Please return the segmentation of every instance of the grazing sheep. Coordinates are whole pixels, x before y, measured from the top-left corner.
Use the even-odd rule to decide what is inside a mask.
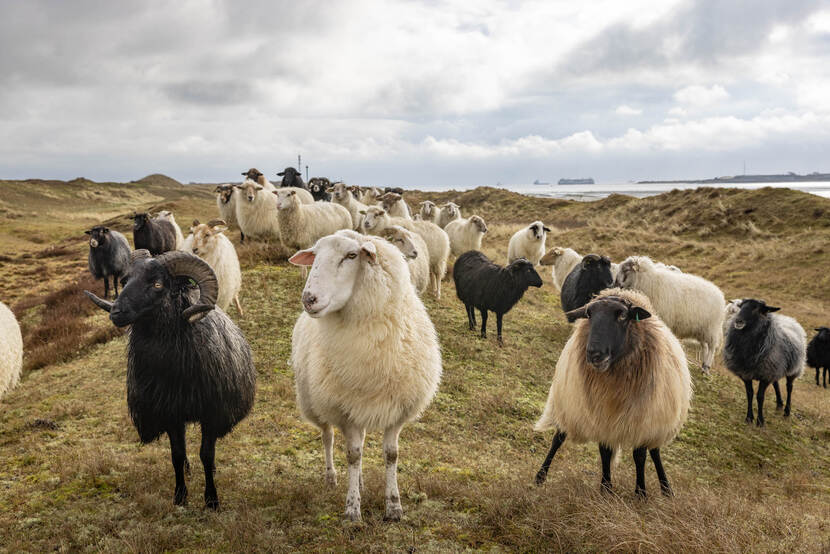
[[[447,202],[440,210],[437,223],[439,227],[444,228],[451,221],[461,218],[461,214],[460,207],[456,204],[452,202]]]
[[[398,437],[403,425],[417,418],[435,396],[442,372],[441,356],[436,332],[424,306],[410,283],[409,271],[399,251],[385,240],[348,231],[340,231],[317,241],[313,248],[298,252],[288,261],[312,268],[302,295],[303,310],[293,330],[291,362],[294,372],[298,406],[303,417],[321,429],[327,482],[332,485],[337,481],[333,461],[333,427],[338,427],[346,438],[349,481],[345,517],[351,520],[361,519],[362,454],[366,430],[382,429],[384,457],[386,465],[386,520],[400,520],[402,511],[397,481]]]
[[[88,264],[89,270],[95,279],[104,279],[104,298],[109,298],[109,277],[112,277],[115,298],[118,296],[118,280],[127,274],[129,267],[129,258],[131,250],[127,239],[119,232],[104,226],[95,226],[90,230],[86,230],[85,234],[90,235],[89,243]]]
[[[297,250],[311,247],[320,238],[331,234],[341,229],[351,229],[352,220],[347,209],[336,203],[318,203],[304,204],[300,202],[295,187],[280,188],[272,193],[277,197],[277,216],[280,232],[280,239],[284,247],[289,250]]]
[[[118,327],[130,326],[127,350],[127,402],[130,415],[142,443],[150,443],[166,433],[169,437],[176,482],[174,500],[175,505],[184,505],[188,496],[185,478],[186,452],[185,431],[187,423],[200,423],[202,434],[200,453],[205,475],[204,505],[212,509],[218,508],[219,500],[214,481],[216,441],[230,432],[250,411],[254,402],[256,374],[249,345],[241,331],[221,309],[214,309],[219,287],[214,272],[206,262],[191,254],[183,252],[169,252],[152,259],[145,249],[133,253],[129,281],[114,304],[85,291],[89,298],[99,307],[109,312],[111,321]],[[198,299],[191,301],[191,281],[198,287]]]
[[[157,220],[165,220],[171,223],[172,227],[173,226],[176,238],[175,243],[176,244],[175,249],[181,251],[184,240],[184,236],[179,225],[178,225],[172,212],[168,210],[164,210],[159,212],[158,212],[154,219]]]
[[[409,268],[412,281],[419,295],[423,293],[429,285],[430,279],[428,247],[421,236],[398,225],[391,225],[384,230],[383,236],[400,250],[406,259]]]
[[[18,323],[14,314],[4,303],[0,302],[0,399],[19,382],[22,368],[23,345],[21,331]]]
[[[481,250],[481,245],[484,234],[488,231],[484,219],[474,214],[469,218],[464,218],[456,219],[448,223],[444,229],[450,240],[452,254],[458,256],[470,250]]]
[[[826,327],[819,327],[814,330],[818,332],[809,343],[807,349],[807,365],[816,369],[816,386],[820,385],[819,381],[820,371],[823,367],[823,375],[822,379],[824,388],[827,388],[828,374],[830,371],[830,328]]]
[[[323,201],[327,202],[331,201],[331,196],[327,189],[329,189],[331,185],[329,179],[322,177],[314,177],[309,180],[308,187],[315,201]]]
[[[583,257],[581,263],[577,265],[565,279],[560,294],[561,306],[571,324],[575,321],[568,314],[587,303],[596,295],[613,284],[613,278],[610,267],[611,263],[608,257],[590,254]]]
[[[431,222],[439,225],[440,212],[441,210],[431,201],[427,200],[420,203],[420,209],[419,214],[422,220]]]
[[[543,414],[535,425],[537,431],[556,429],[552,445],[536,477],[536,484],[543,484],[554,455],[567,437],[579,443],[598,442],[602,464],[601,491],[612,490],[610,471],[614,452],[623,448],[632,448],[636,469],[636,494],[645,498],[645,466],[647,449],[653,460],[663,494],[671,497],[673,493],[661,462],[660,449],[675,437],[686,421],[692,394],[692,386],[684,352],[678,340],[656,315],[647,297],[635,291],[612,289],[603,292],[599,297],[576,311],[572,316],[579,319],[559,358]]]
[[[731,325],[725,339],[723,358],[727,369],[744,381],[747,399],[746,423],[753,423],[752,404],[753,380],[759,380],[757,392],[758,415],[755,421],[758,426],[764,426],[763,404],[766,389],[771,382],[776,392],[776,408],[783,406],[777,381],[787,377],[787,400],[783,415],[790,416],[792,382],[803,373],[806,353],[806,333],[794,318],[772,313],[781,308],[766,305],[764,301],[750,298],[741,300],[739,312],[731,318]]]
[[[239,261],[235,248],[231,242],[223,233],[227,228],[226,222],[222,220],[212,220],[205,224],[200,224],[198,220],[194,220],[190,230],[192,234],[188,238],[186,251],[195,254],[208,263],[215,272],[218,283],[219,289],[216,305],[226,312],[232,300],[240,316],[244,315],[238,295],[241,288],[242,276]]]
[[[368,234],[382,236],[385,229],[392,225],[399,225],[410,231],[419,234],[426,244],[429,256],[430,276],[430,285],[438,300],[441,296],[441,283],[446,273],[447,262],[450,254],[450,245],[449,238],[444,230],[434,224],[424,221],[417,221],[390,217],[386,211],[379,207],[373,206],[360,213],[364,216],[362,230]]]
[[[149,214],[145,212],[140,213],[136,213],[129,219],[133,219],[133,236],[135,249],[145,249],[149,250],[151,254],[155,256],[165,252],[175,250],[177,237],[174,225],[169,221],[165,219],[150,219]]]
[[[521,229],[514,234],[509,241],[508,248],[508,264],[519,258],[524,258],[530,261],[534,265],[538,265],[545,252],[545,245],[547,233],[552,232],[540,221],[536,221],[528,226]]]
[[[240,173],[248,179],[260,185],[265,188],[272,189],[276,188],[271,182],[266,179],[265,175],[255,168],[250,168],[248,171]]]
[[[360,230],[361,222],[363,218],[360,212],[366,210],[368,207],[353,196],[350,192],[350,188],[345,183],[339,182],[326,190],[331,194],[333,204],[334,202],[346,208],[350,215],[352,224],[351,227],[354,230]]]
[[[406,219],[412,219],[409,207],[408,206],[401,195],[390,192],[384,194],[377,199],[381,201],[381,207],[392,217],[398,217]]]
[[[482,252],[470,251],[463,254],[457,259],[453,268],[453,277],[458,298],[465,304],[468,317],[469,329],[474,331],[476,326],[475,315],[476,307],[481,313],[481,337],[486,339],[486,329],[488,310],[495,312],[497,319],[497,340],[499,347],[503,346],[502,331],[503,316],[519,301],[530,286],[541,287],[542,281],[530,262],[521,258],[504,267],[499,266],[491,261]]]
[[[236,214],[236,201],[238,195],[235,192],[234,184],[223,184],[216,187],[215,191],[217,195],[216,199],[219,217],[228,224],[238,225]],[[244,234],[240,229],[240,242],[244,244]]]
[[[307,190],[306,184],[305,184],[299,171],[292,167],[287,167],[281,172],[277,173],[278,176],[282,177],[281,187],[292,187]]]
[[[656,267],[650,258],[642,256],[632,256],[622,262],[615,283],[622,288],[639,290],[648,296],[660,317],[672,330],[679,339],[689,338],[697,340],[702,346],[702,370],[707,374],[714,363],[715,354],[722,341],[722,330],[725,300],[723,294],[718,287],[706,279],[686,273]]]
[[[577,252],[570,248],[554,247],[545,254],[539,261],[540,265],[552,265],[552,280],[555,288],[560,292],[563,283],[572,270],[581,262],[582,258]]]

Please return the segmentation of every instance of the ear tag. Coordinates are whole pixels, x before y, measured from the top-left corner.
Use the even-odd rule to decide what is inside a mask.
[[[641,321],[639,319],[639,313],[637,312],[635,312],[635,321],[637,322]]]

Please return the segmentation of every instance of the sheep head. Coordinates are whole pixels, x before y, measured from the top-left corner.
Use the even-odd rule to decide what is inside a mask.
[[[244,198],[246,198],[249,202],[253,202],[256,198],[258,192],[264,189],[263,186],[249,179],[245,179],[247,180],[240,185],[234,185],[234,189],[235,188],[240,190]]]
[[[110,229],[104,226],[96,226],[89,230],[85,231],[85,234],[90,235],[89,244],[91,248],[96,248],[99,246],[106,244],[109,237]]]
[[[372,206],[365,210],[360,210],[360,213],[364,215],[363,224],[364,230],[369,231],[377,228],[381,222],[386,219],[387,213],[382,207]]]
[[[290,188],[282,188],[271,192],[277,197],[277,210],[286,210],[295,208],[299,203],[296,196],[296,191]]]
[[[564,253],[564,249],[560,247],[554,247],[547,252],[540,260],[540,265],[554,265],[556,259],[560,257]]]
[[[196,219],[190,230],[193,234],[193,244],[192,249],[193,253],[202,257],[207,254],[213,251],[217,242],[217,236],[228,229],[226,221],[219,219],[209,221],[207,224],[200,224]]]
[[[240,174],[244,176],[252,181],[257,182],[259,181],[260,177],[264,177],[263,173],[255,168],[251,168],[247,171]]]
[[[487,231],[487,227],[485,221],[480,216],[474,215],[470,219],[470,223],[477,227],[478,231],[484,235]]]
[[[531,238],[535,240],[544,240],[546,236],[546,233],[552,231],[544,225],[541,221],[537,221],[532,223],[528,228]]]
[[[134,220],[133,229],[134,231],[138,231],[142,229],[146,225],[150,218],[149,214],[145,212],[140,213],[136,213],[132,216],[133,222]]]
[[[519,286],[526,290],[529,286],[537,287],[541,287],[543,283],[541,278],[530,261],[525,258],[518,258],[508,265],[506,269],[511,275]]]
[[[740,308],[732,321],[732,328],[740,331],[745,330],[750,331],[763,324],[768,320],[768,313],[780,310],[779,307],[768,306],[763,300],[749,298],[741,301]]]
[[[400,250],[407,259],[416,259],[419,254],[415,245],[411,239],[408,231],[400,226],[395,225],[389,227],[384,230],[383,236]]]

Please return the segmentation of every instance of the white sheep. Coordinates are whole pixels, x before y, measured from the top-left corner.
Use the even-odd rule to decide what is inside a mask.
[[[331,201],[340,205],[347,209],[350,215],[353,230],[359,230],[362,219],[361,210],[366,210],[368,206],[355,198],[345,183],[339,182],[326,190],[331,194]]]
[[[621,263],[616,283],[624,288],[638,290],[648,296],[660,317],[680,339],[695,339],[702,345],[702,369],[707,374],[714,363],[715,354],[723,340],[724,295],[716,285],[701,277],[665,268],[659,268],[650,258],[643,256],[631,256]]]
[[[263,179],[266,185],[261,185],[247,178],[241,185],[237,185],[236,214],[238,223],[242,232],[247,236],[263,240],[280,239],[279,225],[277,219],[277,198],[271,193],[276,190],[268,181]],[[314,198],[307,190],[290,187],[285,187],[285,189],[295,191],[300,202],[307,204],[314,204]]]
[[[584,257],[571,248],[555,247],[547,252],[539,261],[540,265],[552,265],[552,281],[557,291],[561,291],[562,286],[567,276],[581,261]],[[612,264],[612,276],[614,276],[614,271],[613,266],[619,264]]]
[[[437,224],[439,224],[440,212],[442,211],[435,204],[435,203],[429,200],[425,200],[427,201],[420,202],[420,209],[419,214],[422,220],[427,221]]]
[[[409,266],[412,282],[418,294],[422,294],[428,286],[430,281],[429,260],[428,248],[421,236],[398,225],[392,225],[384,230],[384,237],[401,251]]]
[[[456,219],[448,223],[444,228],[450,240],[452,255],[459,256],[467,251],[474,250],[480,251],[483,237],[487,230],[486,222],[478,215],[474,215],[469,218],[464,218]]]
[[[391,217],[398,217],[411,220],[412,218],[409,207],[401,195],[393,192],[388,192],[377,198],[381,201],[381,206]]]
[[[725,306],[724,311],[724,316],[722,326],[724,336],[727,334],[731,325],[731,320],[740,310],[742,299],[733,299]]]
[[[375,205],[379,201],[378,198],[384,194],[381,190],[375,187],[368,187],[366,190],[362,191],[360,198],[360,202],[368,206],[371,205]]]
[[[178,225],[172,212],[168,210],[164,210],[159,212],[158,212],[154,219],[159,220],[166,220],[170,222],[174,228],[176,240],[175,245],[175,250],[181,250],[184,242],[184,236],[179,225]]]
[[[222,220],[212,220],[205,224],[200,224],[198,220],[194,220],[190,235],[185,240],[185,246],[182,250],[196,255],[208,263],[214,271],[219,287],[216,305],[226,312],[232,300],[240,316],[244,315],[238,295],[241,288],[242,276],[238,258],[234,245],[223,233],[227,228],[226,222]]]
[[[353,231],[340,231],[317,241],[313,248],[297,252],[290,260],[293,264],[312,267],[302,295],[304,309],[293,329],[291,362],[294,372],[298,406],[303,417],[321,429],[327,482],[332,485],[337,481],[333,461],[333,427],[338,427],[346,438],[349,479],[345,515],[350,520],[360,520],[363,446],[366,430],[382,429],[384,457],[386,465],[386,519],[399,520],[403,513],[397,482],[398,437],[403,425],[417,418],[428,405],[436,393],[442,373],[441,355],[436,332],[423,304],[410,284],[409,272],[399,251],[384,239],[361,235]]]
[[[392,225],[399,225],[420,235],[426,244],[429,255],[430,265],[430,285],[437,298],[441,298],[441,282],[446,274],[447,263],[450,253],[450,244],[448,234],[437,225],[426,221],[417,221],[390,217],[382,207],[372,206],[365,210],[362,231],[368,234],[382,236],[385,229]]]
[[[277,200],[277,217],[280,233],[280,239],[284,247],[289,251],[309,248],[314,245],[316,241],[341,229],[351,229],[352,219],[347,209],[337,203],[329,202],[318,202],[310,204],[304,204],[299,201],[299,196],[294,187],[284,187],[272,192]]]
[[[8,391],[15,387],[20,379],[22,367],[23,345],[21,330],[14,314],[4,303],[0,302],[0,399]]]
[[[219,217],[229,225],[238,225],[236,214],[236,203],[239,195],[233,184],[222,184],[217,186],[215,190],[216,196],[216,201]],[[244,232],[241,235],[241,242],[244,242]]]
[[[452,202],[447,202],[440,210],[437,223],[439,227],[443,228],[451,221],[461,218],[461,214],[460,207],[456,204]]]
[[[552,231],[540,221],[535,221],[526,227],[522,228],[513,235],[509,241],[508,248],[508,263],[511,263],[517,259],[521,258],[525,258],[534,265],[538,265],[545,252],[545,245],[547,233]]]

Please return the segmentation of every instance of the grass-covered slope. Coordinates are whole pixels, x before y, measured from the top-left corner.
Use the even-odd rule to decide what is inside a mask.
[[[505,348],[466,330],[466,317],[448,280],[442,301],[424,298],[444,348],[444,377],[436,399],[420,421],[406,427],[401,435],[400,484],[405,516],[400,524],[383,523],[383,471],[380,433],[367,434],[363,525],[342,523],[346,477],[341,435],[334,455],[340,478],[336,489],[326,488],[319,433],[297,416],[289,360],[291,328],[299,312],[302,283],[297,268],[288,265],[278,247],[242,247],[244,319],[231,312],[252,344],[259,378],[254,412],[217,446],[217,484],[223,508],[216,514],[202,509],[198,428],[189,429],[191,503],[182,509],[172,506],[173,476],[167,440],[141,447],[125,410],[125,338],[114,331],[103,313],[89,309],[78,295],[80,287],[101,286],[81,281],[87,248],[82,229],[112,217],[118,229],[129,230],[123,216],[134,209],[171,208],[181,223],[215,216],[210,189],[136,183],[117,184],[0,182],[0,299],[16,307],[27,336],[27,371],[20,386],[0,401],[0,550],[149,551],[188,549],[231,551],[349,550],[354,551],[454,551],[473,549],[533,551],[819,551],[830,547],[830,391],[816,388],[810,370],[796,382],[791,419],[770,409],[765,430],[744,425],[744,386],[719,363],[709,378],[702,377],[696,363],[697,347],[688,345],[696,391],[689,421],[675,442],[664,450],[664,463],[678,497],[663,499],[650,463],[646,483],[652,495],[645,503],[634,498],[634,467],[628,452],[612,472],[618,496],[600,495],[597,445],[564,444],[543,487],[531,484],[552,437],[531,431],[547,393],[555,362],[569,332],[546,268],[542,289],[532,289],[505,319]],[[830,318],[830,201],[789,190],[676,192],[641,200],[617,196],[589,204],[530,198],[494,189],[478,189],[462,193],[406,194],[411,205],[427,197],[460,203],[464,215],[482,214],[491,230],[483,241],[486,254],[503,262],[509,236],[520,226],[538,218],[559,229],[548,242],[620,258],[628,254],[647,254],[712,279],[729,297],[760,296],[798,318],[808,331]],[[67,332],[78,347],[39,353],[39,370],[31,364],[31,353],[73,320],[83,329]]]

